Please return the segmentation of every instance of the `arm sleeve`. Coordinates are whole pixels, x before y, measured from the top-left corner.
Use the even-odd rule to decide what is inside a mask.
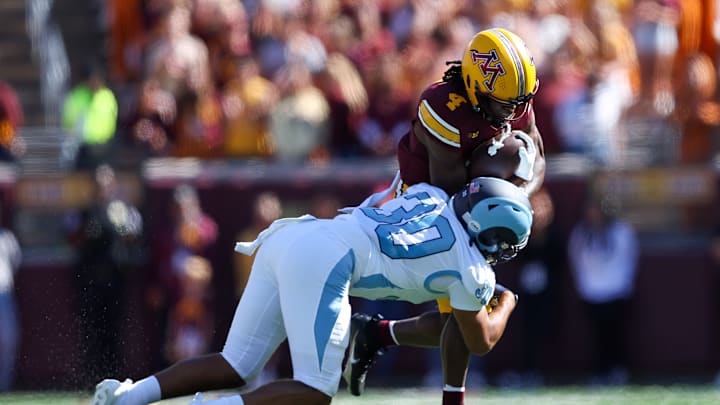
[[[451,308],[468,311],[476,311],[488,304],[493,292],[493,288],[489,286],[479,286],[471,293],[460,280],[451,284],[448,290]]]
[[[432,85],[422,93],[418,104],[417,119],[425,130],[429,133],[430,137],[436,141],[453,148],[460,148],[460,131],[456,126],[451,124],[447,119],[442,116],[444,109],[443,103],[446,102],[443,96],[447,97],[446,93],[437,86]]]

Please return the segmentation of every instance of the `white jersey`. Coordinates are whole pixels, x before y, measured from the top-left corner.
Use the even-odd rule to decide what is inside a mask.
[[[478,310],[487,304],[493,293],[495,285],[495,274],[483,256],[470,242],[470,238],[447,201],[447,194],[439,188],[423,183],[411,187],[400,197],[389,201],[379,208],[365,207],[356,209],[346,218],[339,216],[335,220],[347,219],[357,223],[372,243],[368,245],[352,243],[355,257],[357,262],[351,283],[350,295],[375,300],[402,300],[414,303],[420,303],[448,297],[453,308],[464,310]]]
[[[336,394],[342,368],[342,362],[348,345],[351,310],[349,296],[356,296],[376,300],[403,300],[415,303],[427,302],[443,297],[449,298],[453,308],[464,310],[480,310],[489,302],[495,287],[494,272],[479,251],[470,244],[469,237],[447,202],[447,195],[441,189],[425,184],[411,186],[403,196],[387,202],[380,208],[355,208],[351,213],[339,215],[333,219],[318,219],[308,216],[278,220],[260,234],[255,241],[237,243],[236,251],[249,255],[258,249],[247,286],[238,305],[222,354],[239,375],[248,382],[255,378],[280,343],[287,337],[290,344],[294,378],[331,396]]]

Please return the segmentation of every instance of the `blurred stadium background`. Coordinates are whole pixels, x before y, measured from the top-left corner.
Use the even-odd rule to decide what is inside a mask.
[[[240,232],[251,227],[254,199],[265,191],[279,196],[284,216],[312,211],[319,200],[336,207],[357,204],[366,195],[389,182],[395,173],[394,143],[413,115],[418,91],[441,74],[445,60],[454,58],[475,29],[495,22],[520,33],[536,56],[542,86],[536,100],[537,119],[549,153],[546,187],[554,207],[554,239],[563,248],[589,191],[613,196],[640,236],[640,262],[623,341],[628,346],[628,384],[649,387],[598,395],[580,388],[546,403],[654,403],[670,393],[651,384],[692,384],[694,401],[662,403],[711,403],[719,398],[712,386],[720,374],[720,263],[712,261],[712,243],[720,237],[719,197],[720,137],[717,77],[720,6],[716,0],[518,0],[410,1],[188,0],[3,0],[0,4],[0,78],[16,92],[24,118],[15,123],[7,110],[1,130],[0,200],[3,223],[14,231],[22,247],[23,261],[13,281],[21,332],[12,391],[89,390],[95,382],[82,377],[96,365],[86,363],[74,282],[79,251],[68,238],[69,222],[94,202],[94,167],[101,162],[114,166],[123,199],[141,210],[145,230],[144,261],[129,275],[128,289],[117,303],[122,325],[115,377],[141,377],[168,361],[158,336],[167,323],[150,309],[149,283],[157,274],[157,240],[172,240],[170,209],[178,184],[196,188],[204,212],[218,224],[213,247],[203,253],[212,265],[210,350],[219,350],[233,313],[239,281],[231,248]],[[542,318],[542,336],[535,336],[524,321],[523,298],[499,346],[473,365],[473,381],[490,390],[483,402],[523,403],[521,388],[540,383],[552,387],[589,383],[592,373],[593,348],[590,329],[561,249],[546,253],[559,259],[547,286],[553,298],[535,314]],[[86,155],[74,153],[73,128],[63,125],[67,97],[88,67],[101,67],[118,104],[117,123],[110,140],[97,144],[79,142]],[[437,387],[438,355],[434,352],[399,347],[375,368],[369,386]],[[617,81],[616,72],[628,83],[631,103],[593,113],[586,108],[569,119],[557,111],[581,89]],[[357,309],[378,310],[394,317],[416,314],[419,308],[401,304],[390,307],[357,301]],[[512,289],[521,290],[520,264],[507,263],[497,277]],[[249,60],[256,62],[259,90],[231,87],[248,79],[240,73]],[[190,18],[190,29],[183,41],[173,42],[170,27],[182,31],[182,18]],[[526,347],[534,349],[533,376],[543,379],[526,381]],[[44,403],[45,397],[15,395],[2,398],[19,403]],[[243,103],[253,103],[258,112],[236,115]],[[51,397],[50,403],[75,402],[77,395]],[[287,372],[287,359],[278,359],[275,374]],[[652,24],[650,41],[642,32],[643,24]],[[544,395],[532,395],[534,403],[544,403]],[[357,403],[344,396],[337,403]]]

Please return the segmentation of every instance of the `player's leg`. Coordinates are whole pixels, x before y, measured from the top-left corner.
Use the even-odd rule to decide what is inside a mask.
[[[219,352],[181,361],[176,363],[152,376],[147,377],[134,383],[130,380],[122,381],[107,379],[97,385],[92,401],[92,405],[112,405],[116,404],[129,405],[141,405],[179,396],[190,395],[202,390],[210,390],[240,387],[245,385],[245,381]]]
[[[361,325],[353,335],[351,345],[351,355],[347,363],[343,374],[351,394],[358,396],[363,393],[368,371],[375,361],[389,346],[398,345],[420,347],[441,347],[443,374],[443,401],[445,405],[463,403],[464,389],[470,357],[470,353],[466,346],[457,324],[450,314],[451,310],[448,299],[438,300],[438,311],[430,311],[416,317],[394,321],[390,321],[373,318],[363,314],[354,314],[353,319],[363,318]]]
[[[349,340],[349,333],[351,310],[349,299],[350,282],[355,264],[355,252],[336,237],[325,233],[318,239],[312,240],[304,238],[305,245],[302,250],[302,254],[294,258],[301,263],[307,263],[302,267],[302,272],[285,272],[282,277],[280,286],[281,300],[293,367],[294,379],[302,382],[331,397],[336,394],[342,370],[342,363]]]
[[[372,316],[360,313],[353,315],[353,329],[350,347],[350,356],[344,368],[343,375],[351,394],[357,396],[362,395],[364,389],[368,371],[375,362],[378,356],[382,355],[388,347],[398,345],[420,347],[438,347],[446,316],[437,311],[429,311],[415,317],[392,321],[384,320],[380,314]],[[451,308],[448,303],[446,308]]]
[[[386,347],[397,344],[391,334],[392,326],[379,314],[371,316],[363,313],[352,314],[351,323],[351,343],[349,347],[349,356],[343,371],[343,377],[351,394],[358,396],[364,391],[365,382],[368,370],[374,363],[378,356],[384,354]],[[384,329],[385,333],[380,333],[379,329]]]
[[[260,405],[264,404],[271,405],[294,405],[298,404],[317,405],[325,405],[331,403],[331,397],[299,381],[287,379],[268,383],[249,393],[243,394],[244,405]]]
[[[293,405],[299,404],[308,405],[325,405],[330,404],[331,398],[324,394],[296,380],[278,380],[264,385],[249,393],[230,395],[211,400],[204,400],[202,394],[198,393],[190,405]]]
[[[441,353],[443,376],[443,405],[459,405],[464,403],[464,390],[470,358],[470,353],[467,348],[460,330],[452,314],[452,308],[448,299],[437,299],[438,313],[435,328],[427,331],[436,332],[439,326],[441,330],[439,338]],[[422,334],[420,330],[410,332],[417,334]]]
[[[267,239],[256,256],[247,286],[236,311],[222,354],[238,376],[248,383],[255,379],[280,344],[287,336],[284,325],[279,284],[278,269],[287,264],[281,263],[283,256],[293,256],[285,252],[281,253],[281,247],[290,241],[287,237],[287,232],[278,231],[275,235]],[[236,398],[235,403],[253,404],[258,403],[272,403],[283,404],[277,398],[286,395],[290,396],[299,389],[291,388],[295,385],[291,382],[272,382]],[[249,301],[249,305],[242,305],[245,300]],[[275,391],[268,387],[276,387]]]
[[[392,324],[392,332],[398,345],[418,347],[429,347],[434,348],[440,346],[440,338],[446,317],[438,311],[429,311],[415,317],[394,321]]]
[[[272,253],[261,249],[257,255],[247,287],[238,305],[222,352],[181,361],[153,375],[134,383],[130,381],[105,380],[97,386],[93,400],[93,405],[106,405],[121,404],[126,405],[145,404],[179,396],[190,395],[200,391],[241,387],[256,377],[272,353],[286,336],[282,322],[277,286],[274,276],[269,270],[268,258]]]
[[[470,352],[467,348],[460,330],[454,317],[450,314],[443,330],[440,344],[443,374],[443,405],[460,405],[464,403],[464,396],[465,386],[470,358]]]
[[[156,374],[161,387],[163,399],[192,394],[199,391],[215,390],[241,387],[255,378],[286,335],[282,323],[276,281],[263,273],[262,265],[265,258],[259,251],[255,262],[261,265],[254,267],[246,289],[238,305],[222,352],[179,362]]]
[[[155,374],[161,388],[161,394],[163,399],[193,394],[199,391],[233,388],[245,385],[244,381],[220,353],[214,353],[181,361]]]
[[[328,404],[337,391],[342,362],[348,342],[348,330],[350,321],[349,286],[355,262],[353,252],[336,237],[325,232],[322,224],[310,223],[286,233],[284,250],[290,253],[276,259],[273,264],[278,282],[278,291],[283,323],[287,336],[293,367],[293,379],[276,381],[242,395],[245,404]]]
[[[220,353],[214,353],[181,361],[155,374],[134,383],[130,380],[122,382],[110,379],[104,380],[97,385],[93,398],[93,405],[111,405],[115,404],[132,405],[139,405],[151,403],[164,399],[193,394],[199,391],[231,388],[243,386],[245,382],[230,365]]]
[[[443,375],[443,405],[455,405],[462,404],[464,400],[464,392],[470,358],[470,353],[467,348],[459,328],[454,318],[451,314],[451,309],[448,299],[438,299],[438,311],[427,312],[417,317],[397,321],[385,324],[392,329],[392,334],[397,344],[406,346],[425,347],[441,347],[441,352]],[[367,367],[359,382],[355,382],[354,385],[363,388],[367,372]],[[363,389],[350,390],[355,395],[360,395]],[[379,329],[378,334],[383,335],[383,331]],[[375,361],[370,359],[369,364]]]

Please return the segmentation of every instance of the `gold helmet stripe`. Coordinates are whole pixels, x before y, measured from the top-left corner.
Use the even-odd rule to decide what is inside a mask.
[[[518,98],[525,96],[525,90],[527,86],[524,66],[521,58],[517,51],[516,47],[512,41],[499,29],[491,29],[490,31],[497,35],[509,55],[512,58],[515,69],[517,71],[519,84],[518,89],[519,93]]]
[[[423,126],[429,133],[442,142],[454,147],[460,147],[460,131],[456,128],[445,121],[434,111],[426,99],[423,99],[418,108],[418,117]]]

